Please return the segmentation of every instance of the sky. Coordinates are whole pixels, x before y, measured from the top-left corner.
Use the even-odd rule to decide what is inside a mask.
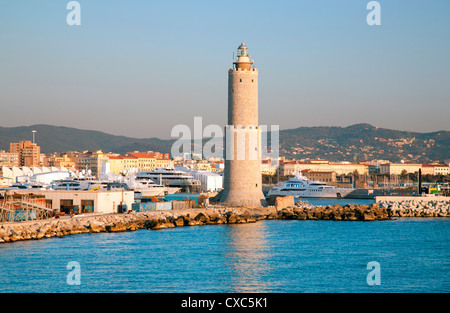
[[[385,128],[422,132],[450,130],[450,1],[446,0],[379,0],[381,25],[367,25],[368,1],[362,0],[233,1],[169,1],[79,0],[81,25],[69,26],[66,19],[71,10],[65,8],[69,1],[19,0],[0,0],[0,126],[7,127],[46,124],[101,131],[112,134],[141,138],[157,137],[169,140],[173,126],[184,124],[193,128],[194,117],[202,117],[203,127],[210,124],[225,126],[227,119],[227,71],[232,65],[232,57],[241,42],[245,42],[259,72],[259,124],[264,125],[279,125],[281,130],[306,126],[347,126],[359,123],[366,123]]]

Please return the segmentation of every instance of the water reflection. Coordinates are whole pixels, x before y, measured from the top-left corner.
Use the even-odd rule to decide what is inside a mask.
[[[231,280],[230,282],[235,292],[264,292],[270,289],[270,281],[266,278],[270,276],[271,268],[269,264],[270,248],[267,243],[267,237],[266,226],[262,223],[251,223],[249,224],[244,224],[230,225],[225,233],[226,239],[228,242],[225,257],[230,272]]]

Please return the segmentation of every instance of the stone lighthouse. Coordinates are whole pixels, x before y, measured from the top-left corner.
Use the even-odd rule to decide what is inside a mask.
[[[233,68],[228,70],[228,124],[225,128],[225,159],[224,188],[220,203],[231,206],[261,206],[265,204],[265,200],[262,190],[261,161],[261,130],[258,124],[258,70],[254,67],[246,46],[243,42],[238,48]]]

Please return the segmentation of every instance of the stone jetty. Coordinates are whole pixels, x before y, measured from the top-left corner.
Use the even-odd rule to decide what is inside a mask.
[[[391,217],[450,217],[450,198],[446,197],[401,197],[397,198],[393,197],[377,197],[376,202],[377,200],[378,205],[387,209]]]
[[[369,221],[389,218],[386,209],[375,207],[343,207],[336,206],[324,208],[301,208],[296,206],[283,208],[270,207],[262,208],[232,208],[222,207],[202,209],[191,209],[167,211],[132,212],[128,213],[101,215],[84,215],[23,222],[7,223],[0,225],[0,243],[36,239],[40,239],[87,233],[114,232],[134,231],[140,229],[158,230],[177,227],[205,225],[253,223],[261,220],[286,219],[313,220],[358,220]]]
[[[139,229],[158,230],[170,228],[204,225],[251,223],[263,220],[319,220],[342,221],[365,221],[386,220],[395,217],[405,217],[409,216],[418,217],[439,217],[450,216],[449,211],[450,200],[423,203],[405,202],[394,203],[386,202],[377,203],[370,205],[348,205],[344,206],[336,205],[324,207],[320,206],[316,207],[306,202],[300,201],[294,205],[292,199],[286,198],[277,200],[275,206],[256,208],[249,207],[235,208],[216,206],[209,208],[175,210],[120,213],[114,214],[92,214],[68,216],[57,218],[0,224],[0,243],[12,242],[24,240],[41,239],[87,233],[118,232],[135,231]]]

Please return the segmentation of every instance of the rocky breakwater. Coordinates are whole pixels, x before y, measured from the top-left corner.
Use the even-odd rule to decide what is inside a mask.
[[[24,222],[6,223],[0,226],[0,243],[20,241],[23,240],[33,240],[87,233],[114,232],[134,231],[140,229],[158,230],[177,227],[203,225],[252,223],[262,219],[266,219],[270,216],[276,217],[276,208],[272,207],[270,208],[231,208],[197,209],[176,210],[172,211],[135,212],[120,214],[96,215],[90,215]]]
[[[138,212],[119,214],[97,215],[85,215],[44,220],[39,220],[26,222],[6,223],[0,226],[0,243],[28,240],[34,240],[78,234],[93,233],[135,231],[139,229],[159,230],[177,227],[184,227],[202,225],[235,224],[252,223],[262,220],[281,220],[286,219],[309,220],[362,221],[369,221],[389,219],[388,210],[375,204],[371,206],[349,205],[344,207],[338,206],[316,207],[301,202],[296,205],[283,206],[288,203],[282,201],[278,203],[282,207],[246,208],[240,208],[218,207],[209,209],[193,209],[166,211]]]
[[[346,221],[367,221],[384,220],[390,218],[388,211],[384,207],[380,207],[378,204],[366,205],[349,204],[343,207],[339,205],[327,206],[315,206],[305,201],[298,201],[294,203],[294,198],[291,196],[279,196],[269,200],[271,201],[278,210],[276,219],[287,219],[310,220],[323,220]]]
[[[378,203],[380,207],[386,208],[389,213],[390,217],[450,217],[450,199],[436,199],[431,198],[427,199],[422,199],[397,200],[399,201],[391,200],[383,200]]]
[[[370,221],[390,219],[389,213],[387,209],[376,204],[368,205],[361,205],[351,204],[344,206],[337,205],[322,207],[323,206],[315,207],[310,205],[310,204],[302,202],[297,202],[295,207],[282,209],[279,213],[279,219],[318,220],[350,221]]]

